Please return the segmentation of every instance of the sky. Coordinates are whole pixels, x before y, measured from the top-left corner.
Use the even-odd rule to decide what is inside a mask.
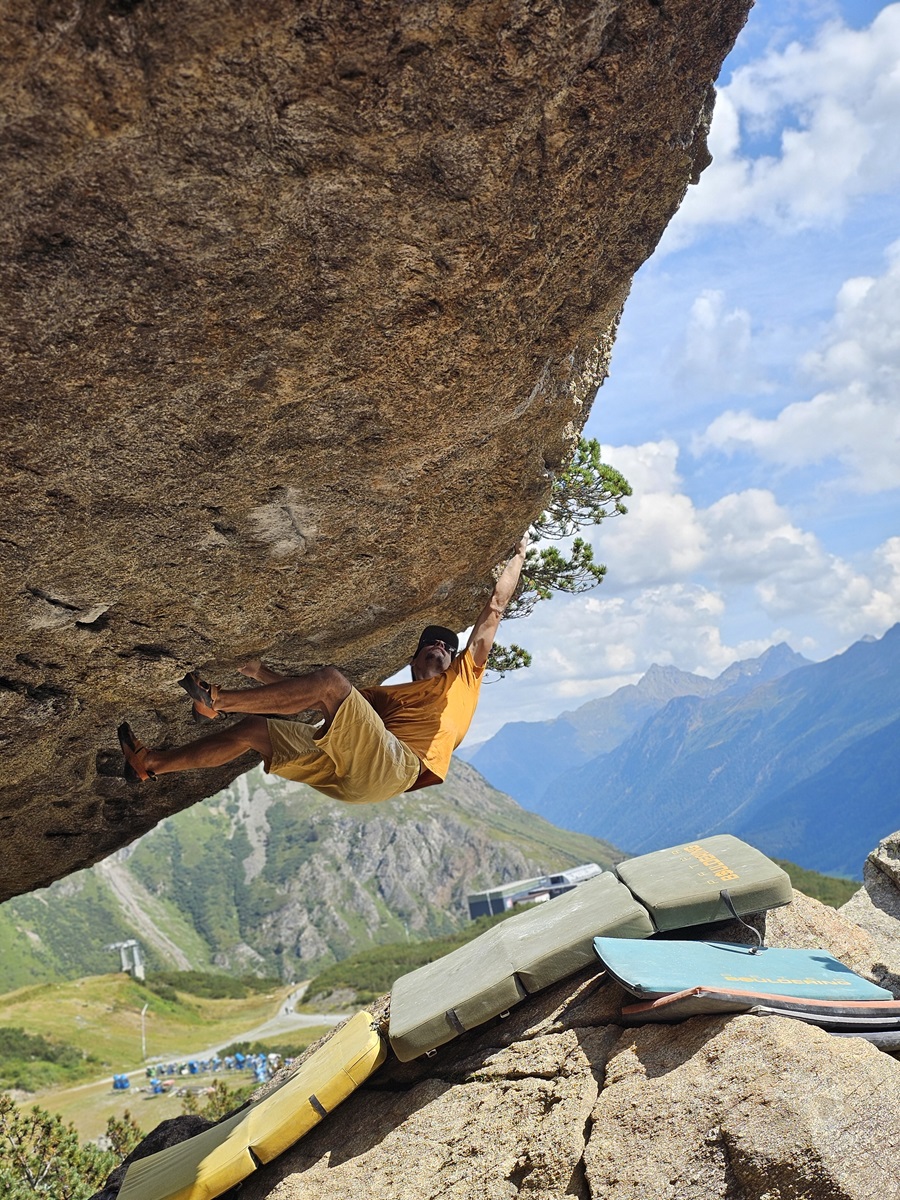
[[[624,473],[634,489],[627,514],[584,533],[608,571],[602,586],[579,597],[559,597],[539,605],[531,617],[503,623],[498,640],[523,644],[533,654],[533,666],[486,684],[468,742],[483,741],[509,720],[544,720],[639,679],[654,662],[710,676],[781,641],[815,661],[832,656],[863,636],[879,636],[900,619],[900,7],[852,0],[759,0],[721,73],[709,147],[715,160],[688,194],[656,251],[636,276],[613,351],[610,377],[599,391],[584,433],[601,441],[604,459]]]

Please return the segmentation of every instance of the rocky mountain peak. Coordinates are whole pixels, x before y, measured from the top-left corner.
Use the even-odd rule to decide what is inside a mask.
[[[780,643],[767,649],[756,658],[735,662],[718,677],[716,681],[720,688],[728,688],[741,681],[752,681],[754,686],[758,683],[777,678],[799,667],[810,665],[810,661],[800,654],[794,651],[785,643]]]
[[[635,686],[640,693],[648,698],[656,699],[667,698],[688,694],[703,694],[712,686],[712,681],[704,677],[681,670],[671,665],[652,664]]]

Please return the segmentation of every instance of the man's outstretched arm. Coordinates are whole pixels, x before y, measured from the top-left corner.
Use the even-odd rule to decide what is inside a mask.
[[[527,532],[521,539],[514,553],[497,579],[492,595],[478,617],[467,645],[477,666],[486,665],[501,619],[516,589],[524,562],[529,540]]]

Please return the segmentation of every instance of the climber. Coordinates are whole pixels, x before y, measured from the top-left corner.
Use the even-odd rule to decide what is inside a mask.
[[[130,782],[156,779],[159,774],[224,765],[252,749],[261,755],[267,772],[308,784],[328,796],[352,803],[373,802],[444,781],[452,753],[468,731],[477,703],[482,678],[501,618],[516,590],[529,541],[526,533],[496,581],[492,595],[478,617],[463,653],[458,655],[458,636],[451,630],[435,625],[424,628],[411,661],[412,682],[356,689],[339,669],[330,665],[300,676],[283,676],[253,660],[239,669],[262,686],[228,691],[205,681],[194,671],[179,681],[192,699],[195,718],[212,720],[231,713],[251,714],[233,726],[176,749],[151,749],[138,740],[126,722],[117,730],[125,761],[125,778]],[[319,726],[282,718],[311,710],[321,713]]]

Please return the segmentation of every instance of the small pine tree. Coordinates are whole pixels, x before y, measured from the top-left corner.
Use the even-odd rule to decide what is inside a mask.
[[[108,1117],[106,1132],[106,1139],[109,1150],[119,1162],[128,1156],[143,1139],[145,1135],[129,1111],[125,1110],[121,1119],[114,1116]]]
[[[102,1151],[94,1145],[81,1145],[75,1128],[36,1105],[26,1112],[7,1095],[0,1095],[0,1194],[7,1200],[32,1200],[36,1197],[47,1197],[51,1200],[88,1200],[102,1185],[109,1173],[121,1160],[116,1151]],[[143,1135],[135,1128],[137,1135],[135,1142]]]
[[[601,461],[601,449],[597,440],[580,438],[572,456],[553,482],[547,508],[530,528],[533,543],[568,538],[584,527],[627,512],[622,499],[633,494],[630,485],[618,471]],[[550,598],[554,592],[577,594],[599,585],[605,576],[606,566],[594,561],[592,545],[575,536],[568,557],[554,546],[528,549],[517,593],[505,614],[505,620],[529,615],[537,603]],[[487,666],[501,675],[531,664],[531,654],[514,644],[509,647],[494,644]]]

